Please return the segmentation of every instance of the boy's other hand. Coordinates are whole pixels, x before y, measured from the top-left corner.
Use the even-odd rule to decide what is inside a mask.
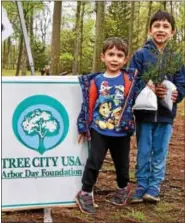
[[[167,94],[167,90],[165,86],[161,84],[157,84],[155,88],[155,92],[157,96],[161,99],[165,98],[166,94]]]
[[[80,143],[84,143],[86,140],[86,135],[84,133],[80,133],[78,136],[78,145]]]
[[[176,102],[178,95],[178,91],[176,90],[172,92],[172,98],[171,98],[174,104]]]

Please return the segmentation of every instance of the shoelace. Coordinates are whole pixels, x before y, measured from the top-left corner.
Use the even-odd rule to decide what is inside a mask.
[[[81,195],[83,200],[86,206],[87,205],[93,205],[93,201],[91,196],[87,194],[83,194],[85,195]]]
[[[118,198],[122,199],[127,197],[128,193],[129,192],[125,189],[121,190],[117,190],[115,194],[115,197]]]

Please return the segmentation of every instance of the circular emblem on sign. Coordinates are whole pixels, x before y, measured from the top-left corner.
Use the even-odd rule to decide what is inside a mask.
[[[42,95],[36,95],[27,98],[20,103],[15,110],[13,115],[12,124],[14,133],[19,141],[27,147],[40,153],[41,154],[55,147],[61,143],[65,138],[68,132],[69,126],[69,118],[66,110],[62,104],[58,101],[50,96]]]

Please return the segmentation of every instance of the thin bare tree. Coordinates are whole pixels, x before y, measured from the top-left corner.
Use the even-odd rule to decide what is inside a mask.
[[[144,42],[146,42],[147,41],[148,33],[149,22],[150,20],[152,8],[152,1],[151,1],[149,2],[148,3],[148,11],[147,20],[145,28]]]
[[[19,76],[19,72],[20,68],[21,60],[23,48],[23,34],[21,33],[19,41],[19,49],[18,53],[19,51],[17,62],[16,72],[15,76]]]
[[[102,64],[100,58],[100,54],[101,54],[104,37],[104,21],[105,13],[104,15],[105,7],[105,2],[103,1],[100,1],[96,2],[96,20],[95,41],[94,49],[93,62],[93,67],[92,71],[95,72],[101,71],[102,69]]]
[[[80,60],[78,68],[80,74],[82,73],[83,69],[83,33],[84,25],[83,21],[84,21],[85,8],[86,2],[82,2],[81,16],[80,21],[80,34],[81,32],[80,38],[81,36],[80,43]]]
[[[53,19],[53,24],[52,35],[51,52],[51,74],[54,75],[58,75],[60,72],[60,35],[61,21],[62,5],[62,1],[56,1],[54,2]]]
[[[133,30],[134,17],[135,7],[135,2],[131,2],[131,11],[130,15],[129,30],[129,36],[128,40],[129,38],[128,45],[128,55],[131,55],[132,53],[132,44]]]
[[[79,57],[80,45],[81,35],[82,35],[80,31],[80,22],[81,6],[81,1],[78,1],[77,4],[76,18],[75,31],[74,48],[74,59],[72,69],[72,73],[73,75],[77,74],[78,70]]]

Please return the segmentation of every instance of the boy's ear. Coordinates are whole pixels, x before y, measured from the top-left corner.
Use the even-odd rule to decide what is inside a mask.
[[[148,35],[152,34],[151,33],[151,29],[149,27],[148,31]]]
[[[172,32],[171,37],[173,37],[175,35],[176,31],[176,30],[175,28]]]
[[[125,64],[129,61],[130,57],[130,55],[129,55],[125,57]]]
[[[105,57],[103,53],[101,53],[100,57],[103,63],[105,61]]]

